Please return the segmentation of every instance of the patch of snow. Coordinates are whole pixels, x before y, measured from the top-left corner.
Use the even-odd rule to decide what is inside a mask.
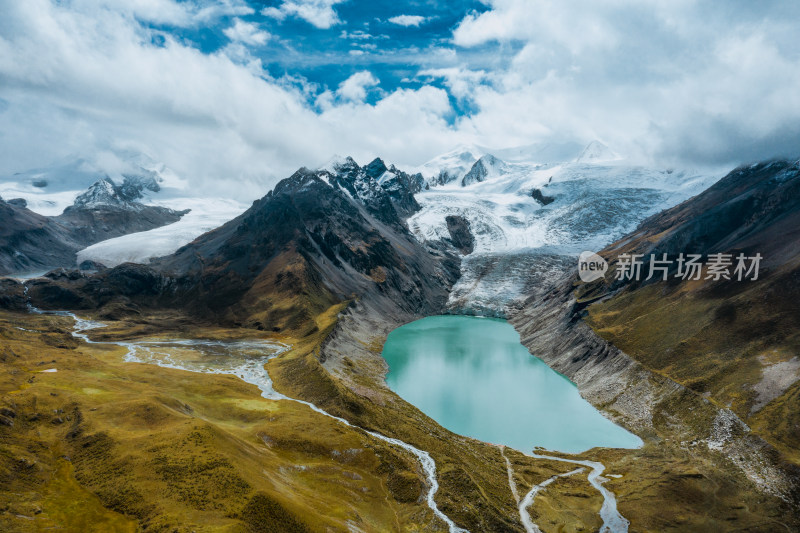
[[[355,162],[350,156],[345,157],[338,155],[334,155],[325,163],[317,168],[317,170],[324,171],[334,174],[341,168],[349,165]]]
[[[751,408],[750,414],[754,414],[773,400],[779,397],[791,386],[800,379],[800,359],[796,356],[786,361],[781,361],[773,363],[769,363],[767,358],[763,355],[758,357],[763,366],[762,371],[762,379],[756,384],[752,388],[756,394],[756,399]]]
[[[720,409],[717,413],[713,422],[709,436],[706,441],[708,449],[718,451],[722,451],[729,442],[733,439],[735,435],[744,432],[749,432],[750,428],[729,409]]]
[[[388,170],[382,174],[376,181],[380,184],[384,184],[384,183],[397,177],[396,173],[389,170]]]
[[[97,243],[78,252],[78,263],[89,260],[111,267],[127,262],[146,263],[152,258],[168,255],[205,233],[220,226],[245,211],[247,206],[238,202],[214,198],[174,199],[160,201],[167,207],[179,210],[190,209],[192,210],[175,223],[151,230],[126,235]]]

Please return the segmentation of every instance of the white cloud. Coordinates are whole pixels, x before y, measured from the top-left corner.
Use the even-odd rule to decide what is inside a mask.
[[[173,168],[199,190],[251,200],[297,168],[324,161],[333,153],[350,154],[362,163],[378,155],[398,164],[415,165],[462,142],[501,147],[551,140],[603,140],[618,152],[692,163],[756,160],[800,147],[800,3],[737,3],[734,7],[683,0],[617,0],[613,2],[528,0],[492,0],[487,13],[467,16],[453,33],[454,47],[410,48],[383,58],[409,71],[407,79],[441,81],[448,91],[429,85],[383,93],[372,104],[365,101],[370,90],[377,91],[378,79],[368,69],[355,74],[331,91],[294,80],[270,78],[246,45],[260,40],[258,28],[228,27],[232,43],[210,56],[167,34],[150,29],[150,23],[196,26],[214,18],[246,16],[249,7],[240,1],[112,0],[73,0],[69,2],[0,0],[0,175],[42,166],[58,158],[122,148],[143,151]],[[332,2],[291,1],[276,8],[279,17],[298,16],[300,3],[322,7],[318,28],[338,21]],[[471,114],[457,118],[451,104],[452,98]],[[158,46],[150,44],[156,32],[166,40]]]
[[[271,7],[265,8],[261,11],[262,15],[279,20],[283,20],[287,17],[297,17],[307,22],[320,29],[328,29],[335,25],[342,23],[333,7],[334,6],[347,0],[286,0],[278,7]]]
[[[211,0],[203,2],[196,0],[188,0],[184,2],[176,2],[172,0],[128,0],[124,2],[119,2],[115,0],[74,0],[73,5],[84,8],[99,7],[123,12],[135,17],[140,20],[161,24],[168,24],[183,27],[187,27],[205,23],[224,16],[240,16],[253,14],[254,10],[243,0]]]
[[[511,61],[492,69],[482,81],[470,75],[475,69],[464,67],[440,73],[455,93],[465,94],[477,111],[458,124],[459,130],[479,133],[498,143],[521,144],[550,137],[567,137],[581,141],[602,137],[621,151],[666,161],[733,162],[800,152],[800,41],[795,37],[800,30],[800,5],[794,2],[709,4],[690,1],[617,0],[613,2],[540,0],[489,0],[489,11],[467,15],[453,32],[453,44],[480,56],[481,47],[489,46],[489,53],[498,53],[492,43],[500,43],[499,53],[514,45]]]
[[[395,16],[388,19],[390,23],[406,27],[418,27],[429,19],[427,17],[416,15],[398,15],[400,16]]]
[[[463,67],[454,67],[420,70],[419,75],[423,77],[442,78],[445,85],[453,96],[459,99],[469,99],[474,95],[476,90],[482,82],[488,81],[490,77],[484,70],[471,70],[467,69]]]
[[[632,0],[622,0],[602,4],[589,0],[575,0],[568,2],[553,0],[490,0],[491,9],[483,13],[467,15],[453,32],[454,43],[463,46],[474,46],[493,41],[506,42],[516,40],[526,41],[535,40],[578,52],[593,47],[609,47],[614,45],[621,37],[614,19],[617,13],[625,9],[636,10],[636,2]],[[661,0],[643,0],[640,4],[661,4]]]
[[[231,41],[252,45],[264,45],[271,36],[269,33],[261,29],[255,24],[246,22],[236,17],[232,26],[222,31]]]
[[[352,32],[348,32],[343,30],[340,34],[339,37],[343,39],[356,40],[370,40],[376,38],[367,32],[361,30],[357,30]]]
[[[149,30],[126,11],[71,4],[54,4],[47,0],[0,0],[0,101],[0,175],[47,165],[58,159],[120,149],[139,150],[168,165],[200,191],[246,200],[261,196],[277,181],[300,167],[326,160],[332,153],[350,154],[362,162],[379,155],[398,163],[418,163],[456,142],[444,117],[451,112],[446,94],[443,90],[395,91],[372,106],[359,100],[378,81],[368,72],[342,84],[341,93],[328,105],[312,109],[303,90],[267,77],[242,61],[232,59],[230,49],[209,56],[169,36],[161,46],[150,45]],[[388,127],[405,134],[386,142]]]
[[[373,74],[368,71],[361,71],[354,74],[340,84],[337,93],[343,99],[357,102],[364,101],[367,95],[367,89],[379,85],[379,80]]]

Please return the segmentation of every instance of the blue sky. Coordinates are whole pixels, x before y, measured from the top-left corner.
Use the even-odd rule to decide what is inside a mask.
[[[416,166],[463,143],[500,148],[551,142],[603,142],[632,161],[665,166],[727,165],[799,153],[800,135],[800,3],[790,0],[708,2],[699,0],[494,0],[473,1],[249,0],[0,0],[0,176],[77,156],[108,160],[121,151],[139,151],[164,162],[201,188],[253,197],[301,165],[315,166],[335,154],[350,155],[363,162],[379,155],[399,165]]]
[[[281,12],[282,1],[278,0],[250,1],[253,13],[222,16],[209,25],[186,27],[163,24],[148,24],[151,28],[165,32],[207,54],[219,53],[234,42],[232,28],[239,28],[251,55],[260,60],[267,75],[305,88],[312,106],[315,96],[327,89],[336,90],[339,85],[356,73],[369,71],[379,83],[366,87],[366,102],[373,104],[386,94],[400,88],[418,89],[425,84],[445,88],[442,77],[421,73],[427,70],[468,65],[473,69],[493,69],[514,54],[515,43],[489,43],[473,48],[456,47],[452,41],[452,32],[468,13],[484,13],[489,7],[480,1],[422,1],[400,2],[381,0],[366,2],[347,1],[330,6],[324,3],[306,17]],[[468,105],[453,98],[454,116],[469,112]]]

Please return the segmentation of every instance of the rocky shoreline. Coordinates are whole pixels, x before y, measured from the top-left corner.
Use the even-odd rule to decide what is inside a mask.
[[[792,504],[796,481],[780,464],[771,446],[747,427],[734,413],[664,376],[650,371],[631,357],[600,337],[582,318],[584,304],[578,302],[573,294],[575,276],[570,273],[563,276],[551,290],[541,289],[532,295],[523,303],[510,311],[508,320],[519,332],[523,345],[552,368],[566,376],[578,386],[581,395],[610,418],[651,443],[674,441],[691,454],[707,456],[709,450],[715,461],[734,464],[753,484],[758,490]]]

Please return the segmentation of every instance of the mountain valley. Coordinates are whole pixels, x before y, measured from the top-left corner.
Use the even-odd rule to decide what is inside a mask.
[[[79,524],[79,515],[57,498],[59,489],[84,503],[97,525],[154,531],[533,531],[591,531],[605,528],[604,501],[583,461],[602,464],[601,486],[610,491],[629,531],[790,530],[800,524],[797,508],[798,461],[791,415],[796,382],[773,378],[770,369],[793,370],[793,239],[796,226],[796,162],[769,162],[723,174],[631,166],[607,148],[595,143],[560,161],[534,162],[529,150],[476,154],[457,151],[421,169],[401,170],[378,159],[362,167],[350,158],[336,158],[318,170],[300,169],[235,218],[158,258],[91,271],[56,270],[22,283],[7,278],[0,282],[3,376],[2,475],[11,488],[0,492],[0,524],[25,532],[43,524]],[[530,352],[576,383],[581,394],[606,416],[643,439],[639,449],[596,448],[574,455],[542,450],[518,450],[454,434],[388,388],[382,348],[388,333],[418,318],[447,313],[507,317]],[[595,249],[615,267],[621,253],[676,253],[685,249],[691,253],[760,252],[765,256],[763,280],[744,289],[735,283],[578,283],[575,269],[578,252]],[[288,399],[270,399],[233,375],[194,372],[125,360],[125,346],[192,342],[265,341],[287,346],[264,365],[275,391]],[[435,506],[451,523],[438,516],[426,498],[432,486],[418,457],[370,431],[430,454],[436,474]],[[785,307],[760,309],[760,318],[748,318],[762,291],[786,292]],[[106,324],[76,337],[74,321],[62,309]],[[707,224],[707,212],[727,224]]]

